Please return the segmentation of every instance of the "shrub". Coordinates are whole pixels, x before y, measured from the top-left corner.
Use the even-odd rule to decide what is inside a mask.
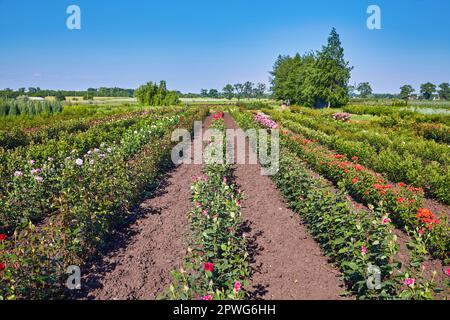
[[[346,122],[351,119],[351,114],[347,113],[334,113],[332,116],[333,119],[339,121]]]
[[[243,108],[249,110],[254,110],[269,109],[273,109],[273,107],[266,103],[259,101],[255,101],[251,102],[238,102],[237,105],[238,107]]]

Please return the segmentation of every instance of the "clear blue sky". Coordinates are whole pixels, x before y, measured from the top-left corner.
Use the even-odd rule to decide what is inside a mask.
[[[292,0],[145,0],[32,0],[0,0],[0,88],[13,88],[35,86],[52,89],[85,89],[89,87],[114,86],[133,88],[150,80],[167,80],[170,88],[195,92],[203,88],[221,88],[226,84],[246,81],[267,82],[274,61],[279,54],[291,54],[319,49],[325,42],[332,27],[336,27],[345,49],[346,57],[354,67],[351,82],[369,81],[376,92],[397,92],[400,85],[407,83],[416,87],[427,80],[435,83],[450,82],[450,1],[446,0],[316,0],[312,1]],[[369,4],[378,4],[382,11],[382,30],[367,30],[366,25],[366,10]],[[66,8],[73,3],[81,7],[82,30],[71,30],[66,29]]]

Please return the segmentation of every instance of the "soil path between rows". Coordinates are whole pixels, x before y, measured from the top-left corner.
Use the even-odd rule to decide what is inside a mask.
[[[242,204],[242,213],[246,227],[246,235],[249,240],[249,249],[251,256],[251,265],[252,274],[250,287],[246,288],[250,293],[250,297],[254,299],[310,300],[341,299],[340,295],[344,290],[344,284],[340,279],[340,273],[328,263],[319,246],[309,234],[299,215],[288,209],[282,197],[270,177],[261,175],[261,166],[257,164],[236,164],[234,173],[236,182],[244,193],[244,200]],[[239,128],[229,114],[225,114],[225,123],[228,128],[234,129]],[[246,148],[247,152],[251,152],[247,142]]]
[[[152,300],[165,292],[172,279],[170,273],[174,269],[180,267],[183,259],[186,255],[187,244],[185,235],[190,231],[186,215],[191,207],[191,191],[192,177],[201,174],[202,165],[182,164],[170,172],[154,196],[143,201],[139,207],[136,220],[123,230],[119,231],[110,242],[110,246],[87,268],[83,271],[82,291],[78,298],[83,299],[108,300]],[[282,299],[286,300],[303,299],[341,299],[339,295],[344,289],[339,272],[328,263],[319,246],[308,233],[299,216],[288,209],[272,180],[267,176],[261,175],[261,165],[237,164],[234,171],[235,178],[245,197],[242,203],[242,213],[245,221],[244,231],[248,241],[248,249],[250,253],[251,284],[247,289],[251,299]],[[228,128],[237,129],[236,123],[229,115],[225,113],[225,123]],[[205,119],[203,127],[208,127],[212,117]]]
[[[88,269],[83,271],[81,299],[104,300],[152,300],[165,293],[171,281],[171,271],[180,267],[187,252],[186,234],[189,230],[187,214],[191,207],[191,191],[192,177],[201,174],[202,165],[194,164],[181,164],[167,174],[162,185],[151,198],[144,200],[137,210],[138,218],[126,228],[120,231],[110,242],[109,248]],[[204,122],[204,128],[208,127],[212,117],[207,117]]]

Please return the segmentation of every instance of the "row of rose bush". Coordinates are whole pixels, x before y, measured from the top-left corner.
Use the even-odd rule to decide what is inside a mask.
[[[202,120],[208,111],[204,109],[191,109],[180,114],[169,116],[170,121],[159,120],[164,125],[157,136],[153,135],[150,139],[143,139],[143,131],[123,137],[123,143],[118,145],[104,145],[80,158],[72,157],[66,160],[60,179],[62,188],[50,201],[56,213],[37,226],[30,222],[5,240],[1,242],[0,261],[4,266],[0,276],[0,297],[7,299],[28,298],[37,299],[58,298],[64,295],[65,283],[68,277],[66,273],[68,266],[75,265],[82,266],[111,235],[114,230],[124,223],[141,196],[154,189],[166,168],[171,165],[170,154],[174,143],[171,139],[172,131],[176,128],[192,128],[193,120]],[[130,158],[128,152],[135,152]]]
[[[383,116],[398,117],[415,121],[417,123],[442,123],[448,125],[450,124],[450,117],[446,114],[422,114],[403,108],[383,106],[362,106],[348,105],[343,107],[343,111],[353,114],[366,115]],[[426,107],[432,109],[441,109],[438,107]]]
[[[437,142],[443,143],[450,144],[450,126],[442,124],[426,123],[420,123],[414,125],[416,132],[425,138],[433,140]]]
[[[411,129],[400,127],[386,128],[374,125],[373,122],[358,123],[352,122],[342,122],[334,121],[330,118],[306,116],[302,116],[286,112],[270,112],[271,116],[278,120],[282,119],[291,120],[309,128],[331,135],[338,136],[346,140],[364,142],[379,152],[385,149],[391,149],[401,155],[414,155],[425,164],[435,160],[443,166],[450,164],[450,159],[448,153],[448,145],[425,139],[418,137]]]
[[[448,153],[448,146],[431,142],[423,144],[421,140],[411,141],[404,144],[398,140],[387,140],[380,134],[367,131],[352,132],[346,129],[330,131],[331,125],[327,126],[329,134],[303,125],[304,121],[295,116],[277,114],[281,117],[282,124],[294,131],[303,135],[309,139],[316,140],[350,157],[358,156],[361,162],[376,171],[382,173],[391,180],[395,182],[404,181],[423,188],[430,196],[446,204],[450,203],[450,196],[448,192],[450,188],[450,173],[448,164],[450,160]],[[416,155],[417,151],[424,150],[436,150],[436,147],[440,152],[430,152],[435,156],[430,156],[441,162],[429,161],[425,155],[422,159]],[[435,144],[434,148],[429,144]]]
[[[51,123],[60,123],[71,120],[92,119],[98,119],[126,112],[138,111],[142,110],[142,106],[136,105],[122,104],[124,105],[72,105],[65,107],[61,113],[49,115],[44,114],[31,117],[22,117],[0,118],[0,131],[11,131],[16,129],[25,130],[38,130],[42,127],[47,127]]]
[[[402,229],[412,231],[418,229],[425,234],[425,244],[432,255],[441,259],[445,262],[449,262],[450,242],[450,230],[447,217],[443,213],[440,217],[424,207],[424,195],[422,189],[400,182],[393,185],[379,174],[375,173],[359,163],[359,156],[353,156],[349,159],[346,155],[336,153],[316,141],[311,140],[298,133],[294,133],[284,130],[283,140],[285,139],[290,150],[306,161],[312,169],[322,174],[347,192],[357,200],[367,205],[373,205],[381,210],[390,213],[395,224]],[[298,124],[291,123],[290,129]]]
[[[403,266],[398,259],[399,247],[389,213],[379,210],[364,211],[351,208],[343,195],[329,187],[320,179],[313,177],[295,155],[283,148],[280,164],[280,170],[273,178],[278,188],[284,196],[292,209],[300,214],[302,218],[307,224],[311,234],[331,259],[338,265],[350,293],[355,294],[358,299],[432,299],[435,287],[433,282],[422,276],[421,264],[426,258],[418,250],[413,260]],[[418,237],[412,240],[415,248],[423,245],[423,237]],[[380,272],[380,283],[375,278],[378,271]]]
[[[449,116],[438,116],[438,118],[432,115],[412,114],[411,115],[402,117],[395,113],[394,114],[382,115],[368,119],[364,121],[350,120],[353,128],[357,128],[362,130],[367,129],[379,129],[379,133],[401,130],[404,135],[428,139],[440,143],[450,143],[450,129]],[[301,114],[318,119],[322,119],[329,118],[331,113],[336,112],[332,109],[328,110],[317,110],[301,107],[292,106],[290,111],[297,114]],[[325,123],[321,122],[324,126],[330,122]]]
[[[19,147],[24,147],[33,144],[40,144],[52,139],[63,137],[67,135],[86,131],[96,125],[117,120],[126,119],[131,119],[137,116],[147,114],[153,110],[149,109],[145,109],[137,111],[129,111],[125,109],[118,109],[114,114],[105,116],[101,114],[97,114],[80,119],[81,118],[71,118],[67,120],[51,123],[34,128],[15,128],[11,130],[6,130],[0,131],[0,148],[6,149],[13,149]]]
[[[245,294],[241,288],[247,285],[247,278],[249,274],[248,263],[248,255],[246,249],[246,242],[242,234],[242,220],[240,211],[242,195],[237,187],[233,182],[232,167],[228,164],[220,164],[210,163],[203,168],[203,175],[194,178],[194,182],[192,186],[192,195],[193,207],[188,216],[190,226],[189,245],[188,254],[181,269],[172,271],[173,281],[165,297],[169,299],[196,300],[220,300],[227,299],[236,300],[244,298]],[[210,127],[224,132],[225,128],[221,113],[216,113]],[[221,144],[226,148],[226,144],[223,140]],[[212,141],[213,144],[219,141]]]
[[[429,280],[423,276],[422,264],[425,259],[425,236],[417,230],[416,236],[412,237],[410,244],[412,250],[410,262],[404,265],[398,260],[399,246],[394,232],[394,227],[389,213],[382,208],[362,210],[350,204],[346,196],[330,186],[319,177],[313,175],[299,158],[289,150],[289,141],[282,140],[280,160],[280,169],[277,174],[272,177],[291,208],[300,214],[307,225],[312,235],[321,246],[324,251],[340,269],[350,294],[354,294],[360,299],[432,299],[435,288],[433,279]],[[254,128],[250,116],[241,112],[236,112],[232,115],[243,129]],[[374,270],[380,271],[380,282],[373,285]]]
[[[63,178],[67,166],[79,159],[90,164],[96,163],[96,159],[92,159],[92,155],[97,155],[101,160],[105,155],[115,149],[119,150],[125,158],[130,157],[142,146],[152,139],[156,139],[164,132],[167,125],[178,122],[179,115],[173,110],[171,116],[164,116],[166,111],[160,113],[138,117],[134,119],[126,119],[101,125],[79,134],[69,135],[63,140],[55,139],[43,144],[11,150],[3,154],[4,158],[2,174],[3,181],[0,191],[0,230],[12,232],[14,228],[30,219],[34,222],[50,214],[55,210],[52,200],[65,186]],[[106,150],[100,151],[101,145],[110,145]]]
[[[344,189],[356,199],[365,204],[371,204],[382,208],[391,213],[394,221],[401,228],[409,227],[414,230],[418,228],[426,230],[427,246],[433,255],[444,260],[449,259],[448,254],[450,247],[449,227],[447,218],[444,214],[439,217],[432,213],[427,221],[422,220],[419,215],[421,209],[424,203],[424,197],[423,190],[403,183],[391,184],[384,178],[358,163],[357,156],[350,160],[344,155],[334,153],[319,144],[307,139],[303,136],[297,135],[292,135],[289,140],[291,149],[308,162],[312,168],[328,178]]]

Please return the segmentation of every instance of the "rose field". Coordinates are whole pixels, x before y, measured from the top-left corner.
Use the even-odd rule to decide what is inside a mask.
[[[57,112],[0,119],[0,299],[58,299],[97,300],[125,299],[204,300],[304,299],[337,300],[440,300],[450,298],[450,192],[449,116],[401,111],[392,107],[388,113],[383,106],[347,106],[342,109],[315,109],[293,106],[280,108],[269,103],[194,104],[182,106],[145,107],[134,105],[96,106],[65,106]],[[173,162],[181,136],[175,135],[179,128],[188,139],[181,162]],[[71,270],[79,270],[80,282],[72,282]],[[272,174],[261,174],[275,162],[277,170]],[[238,161],[242,154],[238,141],[243,143],[244,161]],[[202,161],[195,161],[198,149],[203,156]],[[231,131],[236,135],[230,140],[226,134]]]
[[[129,318],[135,315],[157,320],[198,319],[291,319],[325,314],[362,317],[378,312],[384,317],[399,311],[404,319],[445,308],[450,298],[450,78],[450,0],[309,1],[289,0],[241,1],[196,1],[0,0],[0,305],[4,312],[9,306],[16,317],[25,312],[64,318],[68,315],[92,316],[96,309]]]

